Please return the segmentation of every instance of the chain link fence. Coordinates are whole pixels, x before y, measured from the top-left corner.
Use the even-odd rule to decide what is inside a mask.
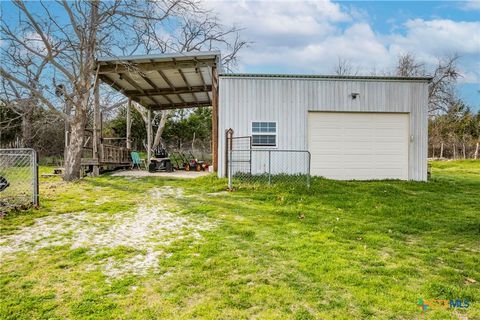
[[[31,149],[0,149],[0,211],[15,208],[25,208],[32,205],[38,205],[39,201],[38,180],[38,169],[37,154],[35,150]]]
[[[229,187],[231,190],[236,182],[263,183],[272,184],[277,183],[296,184],[310,186],[310,151],[300,150],[257,149],[248,149],[246,150],[230,150],[228,168],[227,166]]]
[[[291,185],[296,184],[310,186],[310,164],[311,156],[309,151],[305,150],[286,150],[266,148],[252,147],[252,136],[234,136],[234,131],[230,129],[226,131],[226,175],[228,178],[228,186],[231,191],[235,185],[243,183],[261,183],[266,184],[283,183]]]

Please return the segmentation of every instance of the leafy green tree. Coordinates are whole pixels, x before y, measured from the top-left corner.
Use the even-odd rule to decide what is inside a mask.
[[[211,108],[207,107],[201,108],[179,110],[167,121],[164,133],[164,140],[170,147],[179,150],[186,150],[207,152],[210,150],[211,134]]]
[[[139,151],[144,149],[144,143],[147,135],[145,126],[142,117],[138,111],[134,107],[131,110],[131,121],[132,119],[131,129],[132,149]],[[104,137],[126,137],[126,118],[127,110],[126,106],[121,106],[115,118],[108,122],[105,128]]]
[[[201,107],[203,108],[185,109],[178,109],[167,118],[162,136],[161,144],[170,151],[175,151],[210,152],[211,134],[211,107]],[[136,109],[132,108],[132,128],[131,132],[132,136],[132,148],[136,150],[145,150],[146,130],[142,116]],[[104,135],[111,137],[126,137],[126,107],[122,107],[116,116],[106,126]],[[153,122],[153,129],[157,130],[162,118],[158,117]]]
[[[460,99],[454,99],[447,108],[446,112],[430,117],[429,122],[429,140],[432,150],[432,156],[435,157],[435,147],[439,146],[440,150],[438,156],[442,158],[449,157],[458,158],[458,151],[461,151],[462,158],[467,158],[471,156],[476,159],[478,157],[480,124],[480,112],[475,113]],[[451,148],[447,151],[446,145]]]

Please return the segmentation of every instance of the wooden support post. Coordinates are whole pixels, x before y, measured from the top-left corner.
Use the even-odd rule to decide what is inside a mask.
[[[215,172],[218,170],[218,77],[216,67],[212,67],[212,156],[213,168]]]
[[[147,114],[147,158],[147,165],[150,164],[151,153],[152,139],[152,113],[151,109],[148,109]]]
[[[129,98],[128,100],[126,116],[126,148],[130,150],[131,148],[131,108],[132,100]]]
[[[98,78],[97,78],[94,85],[94,111],[93,115],[94,119],[93,124],[93,138],[92,142],[93,148],[93,152],[92,157],[100,162],[101,161],[100,156],[100,152],[99,152],[101,140],[101,125],[102,119],[101,121],[100,104],[99,85],[100,83]],[[94,164],[93,169],[93,173],[94,177],[99,175],[99,166]]]

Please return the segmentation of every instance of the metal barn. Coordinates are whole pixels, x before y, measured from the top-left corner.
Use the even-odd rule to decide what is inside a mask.
[[[227,139],[224,133],[231,128],[236,136],[251,136],[251,150],[308,150],[312,156],[309,164],[311,175],[343,180],[399,179],[425,181],[427,177],[428,93],[429,77],[405,78],[401,77],[277,75],[259,74],[219,74],[218,138],[218,177],[227,176]],[[285,151],[277,161],[273,173],[297,174],[302,165]],[[261,174],[266,172],[265,161],[258,157],[251,160],[250,174]]]
[[[220,52],[194,52],[186,54],[170,54],[105,58],[98,59],[97,72],[95,115],[92,143],[93,157],[82,159],[82,164],[93,166],[93,173],[98,173],[100,167],[106,164],[129,165],[130,137],[130,102],[136,101],[147,108],[150,119],[152,110],[212,106],[212,151],[213,167],[221,178],[227,175],[228,158],[227,131],[236,137],[248,137],[245,155],[248,159],[248,168],[237,168],[238,172],[253,175],[310,174],[334,179],[351,180],[396,179],[425,181],[427,177],[428,93],[430,77],[331,76],[252,74],[221,74]],[[108,84],[128,97],[126,146],[122,148],[111,146],[102,135],[98,88],[98,81]],[[152,143],[152,130],[150,121],[147,139],[148,160]]]

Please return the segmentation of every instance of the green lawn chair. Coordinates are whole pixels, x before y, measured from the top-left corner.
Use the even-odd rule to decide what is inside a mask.
[[[134,169],[136,167],[141,170],[143,165],[143,169],[146,170],[146,166],[145,162],[141,159],[138,152],[131,152],[132,164],[132,169]]]

